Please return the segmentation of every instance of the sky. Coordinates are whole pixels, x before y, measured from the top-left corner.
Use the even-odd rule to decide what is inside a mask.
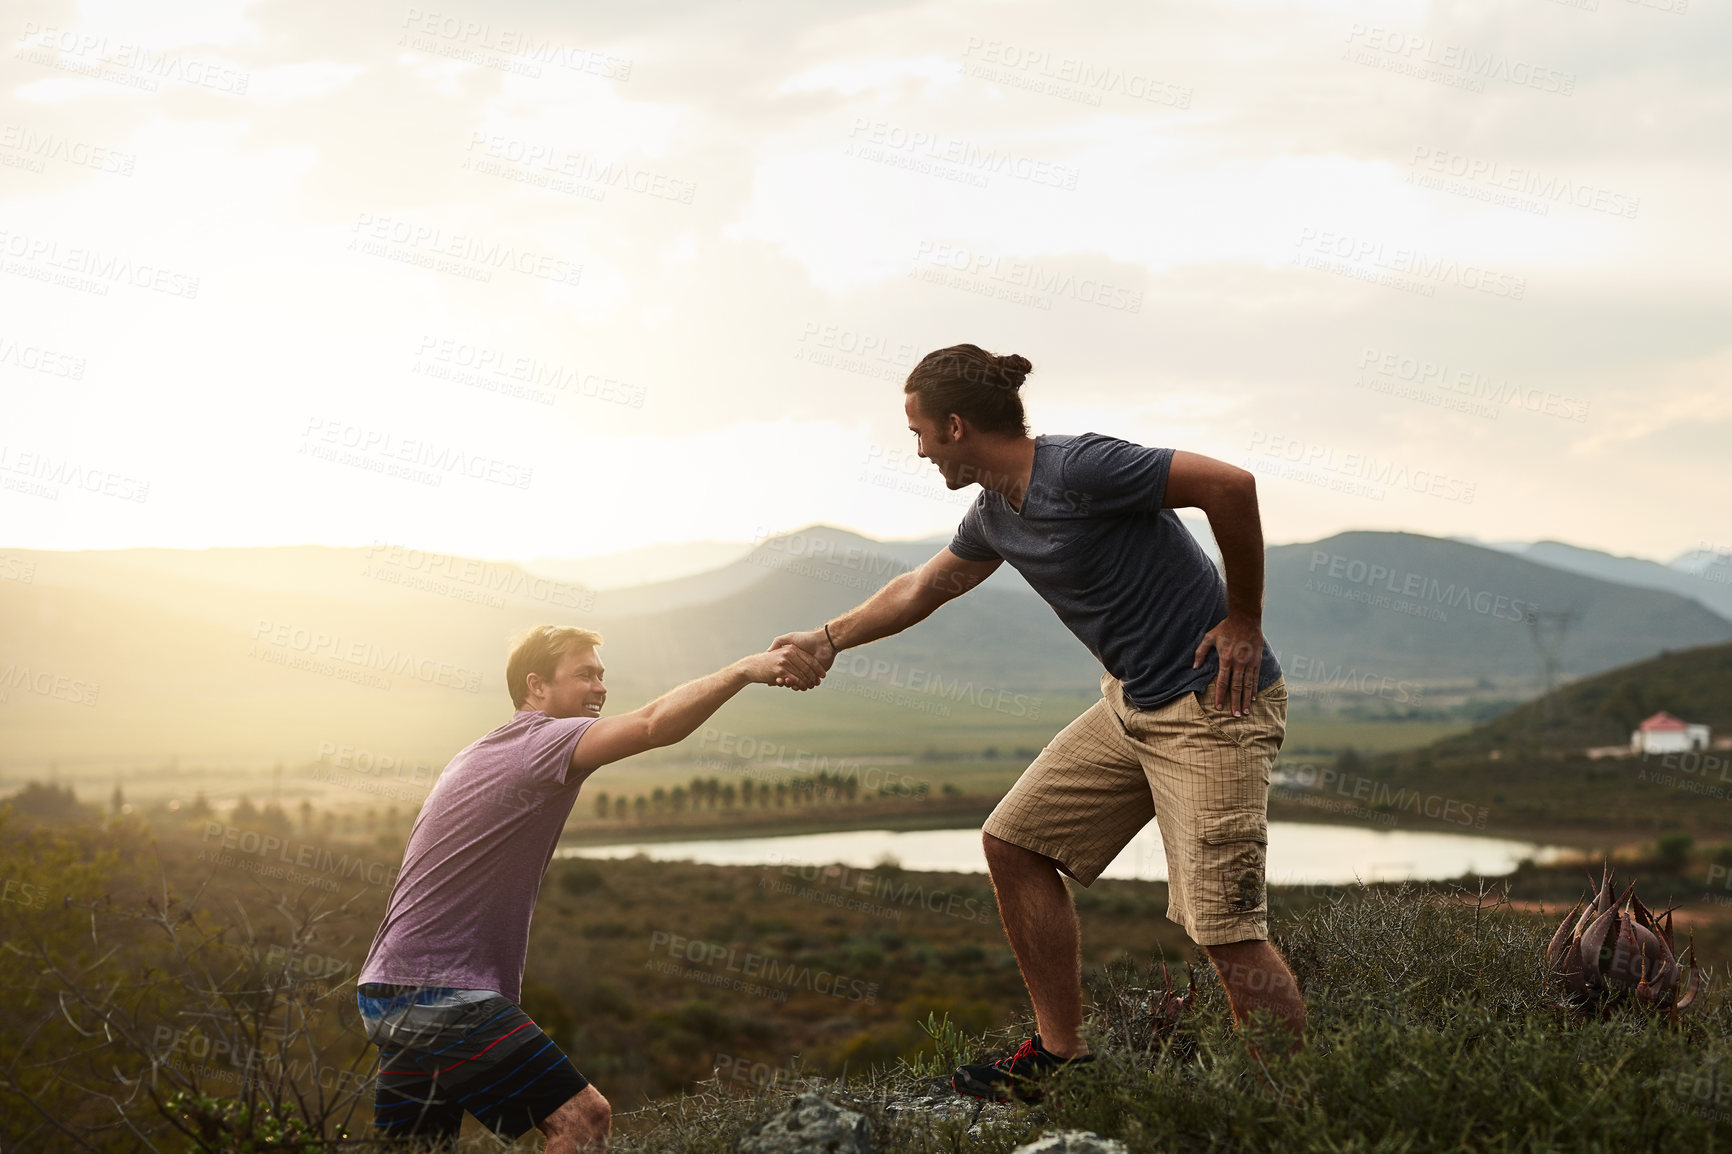
[[[1482,3],[791,3],[375,3],[353,0],[25,3],[1,16],[0,106],[0,546],[47,549],[391,542],[486,557],[583,556],[683,540],[746,540],[820,521],[891,538],[945,533],[974,491],[946,493],[904,426],[900,383],[924,351],[966,341],[1033,361],[1024,396],[1037,433],[1097,432],[1204,453],[1255,471],[1267,540],[1303,542],[1355,527],[1504,540],[1552,539],[1665,561],[1692,549],[1732,550],[1732,293],[1725,194],[1732,165],[1732,16],[1724,3],[1678,0],[1488,0]]]

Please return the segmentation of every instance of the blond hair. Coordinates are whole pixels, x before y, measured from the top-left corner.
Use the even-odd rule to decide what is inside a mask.
[[[540,625],[530,630],[512,649],[506,671],[507,687],[515,707],[523,709],[528,693],[527,676],[534,672],[545,681],[552,681],[562,657],[572,652],[602,645],[602,637],[598,632],[569,626]]]

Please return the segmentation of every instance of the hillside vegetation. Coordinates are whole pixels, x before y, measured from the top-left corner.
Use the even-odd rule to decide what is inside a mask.
[[[1627,754],[1630,731],[1639,721],[1662,709],[1711,727],[1717,737],[1732,733],[1732,645],[1718,644],[1665,654],[1573,683],[1464,732],[1414,749],[1371,755],[1347,752],[1330,760],[1285,757],[1286,779],[1270,796],[1274,812],[1293,814],[1295,806],[1316,809],[1326,803],[1332,820],[1369,820],[1380,814],[1402,815],[1421,825],[1403,806],[1416,798],[1437,798],[1485,817],[1479,833],[1554,838],[1609,847],[1631,839],[1653,840],[1667,835],[1704,842],[1732,837],[1732,749],[1635,756]],[[1589,757],[1588,748],[1621,746],[1619,756]]]
[[[1515,752],[1554,755],[1578,752],[1587,747],[1627,745],[1631,732],[1643,720],[1662,709],[1690,722],[1708,724],[1716,735],[1732,735],[1732,644],[1714,644],[1668,652],[1565,685],[1548,696],[1524,704],[1464,734],[1441,740],[1433,748],[1437,756],[1469,755],[1499,749]]]

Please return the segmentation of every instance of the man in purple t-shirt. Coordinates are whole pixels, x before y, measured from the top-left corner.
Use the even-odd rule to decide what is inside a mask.
[[[510,720],[458,753],[444,770],[416,818],[386,913],[358,979],[358,1003],[369,1038],[381,1048],[373,1122],[384,1136],[454,1141],[465,1111],[508,1139],[539,1127],[551,1154],[605,1146],[611,1119],[609,1104],[518,1006],[537,891],[582,783],[594,769],[640,752],[681,742],[744,686],[758,682],[810,690],[825,672],[805,651],[787,648],[749,656],[717,672],[681,686],[636,711],[602,719],[606,694],[596,632],[568,627],[540,626],[518,643],[507,662],[507,684],[517,711]]]

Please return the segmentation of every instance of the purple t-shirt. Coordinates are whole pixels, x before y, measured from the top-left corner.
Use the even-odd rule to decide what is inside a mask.
[[[537,710],[521,710],[509,721],[458,753],[445,768],[421,809],[409,836],[402,867],[358,981],[493,990],[515,1003],[520,997],[531,918],[540,885],[585,776],[570,773],[569,764],[576,743],[596,717],[553,718]]]

